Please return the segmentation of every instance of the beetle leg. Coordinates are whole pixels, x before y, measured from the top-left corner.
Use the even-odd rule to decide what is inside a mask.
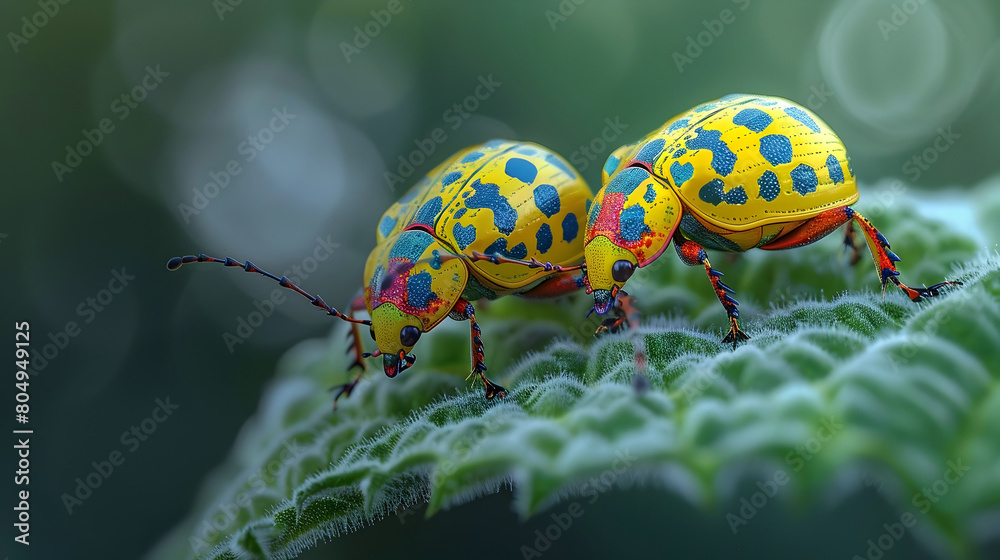
[[[534,299],[537,298],[553,298],[568,294],[585,287],[585,274],[577,272],[565,272],[558,272],[546,278],[536,286],[527,291],[516,295],[521,297]]]
[[[333,410],[336,411],[338,401],[341,397],[348,398],[359,383],[365,371],[363,370],[357,374],[353,381],[345,384],[335,386],[330,388],[329,391],[337,391],[333,398]]]
[[[470,320],[473,369],[469,376],[478,375],[484,384],[486,398],[491,400],[495,397],[504,398],[506,394],[506,389],[499,385],[494,383],[487,378],[484,373],[488,369],[485,363],[484,348],[481,337],[481,330],[475,318],[475,311],[473,305],[464,299],[459,299],[455,305],[450,315],[457,320]]]
[[[355,367],[360,367],[363,372],[367,369],[362,359],[364,350],[361,341],[360,327],[358,323],[351,323],[351,330],[348,335],[351,339],[351,343],[346,351],[349,354],[353,353],[354,360],[347,369],[349,370]],[[348,316],[352,318],[357,311],[366,310],[366,305],[363,293],[355,297],[350,306],[348,312]]]
[[[850,262],[851,266],[857,265],[861,258],[861,253],[856,238],[856,233],[853,221],[848,221],[845,230],[845,234],[844,245],[846,249],[851,251],[851,255]]]
[[[856,222],[865,236],[881,281],[883,299],[888,284],[890,281],[902,290],[913,302],[920,302],[923,298],[940,295],[940,288],[947,286],[963,285],[958,281],[946,281],[938,283],[930,287],[912,288],[904,284],[898,279],[899,272],[894,264],[902,260],[891,251],[889,242],[867,219],[849,207],[845,207],[843,210],[847,216]]]
[[[635,305],[635,298],[629,295],[622,290],[618,290],[616,297],[616,302],[612,310],[614,316],[605,319],[595,332],[595,337],[603,332],[617,332],[623,325],[627,323],[629,328],[633,330],[637,329],[639,325],[639,320],[638,318],[641,313]]]
[[[783,232],[771,241],[759,247],[764,250],[775,250],[797,248],[811,244],[825,237],[846,223],[850,222],[851,218],[847,211],[847,206],[824,211],[807,220],[788,232]],[[845,239],[845,245],[849,244]]]
[[[736,292],[719,279],[725,274],[712,268],[711,264],[704,249],[696,242],[684,239],[680,234],[675,234],[674,239],[675,249],[681,261],[690,266],[703,265],[716,294],[726,311],[730,321],[730,329],[728,333],[723,339],[722,343],[732,343],[734,351],[739,342],[751,339],[740,328],[738,324],[739,313],[738,308],[739,302],[730,295]]]
[[[354,360],[348,368],[348,372],[355,367],[361,368],[361,371],[355,376],[354,380],[348,383],[331,387],[330,391],[337,391],[333,398],[333,408],[336,412],[338,402],[341,397],[348,398],[356,387],[367,369],[362,358],[371,357],[373,356],[364,352],[361,340],[360,330],[358,323],[352,323],[348,337],[352,340],[347,349],[348,354],[354,353]],[[363,294],[359,294],[352,302],[348,311],[348,315],[353,318],[355,312],[366,309],[365,300]]]
[[[551,276],[530,290],[517,295],[527,298],[542,298],[557,297],[586,287],[586,278],[584,274],[568,272],[564,271]],[[623,291],[619,291],[613,311],[613,316],[605,319],[595,332],[595,336],[603,332],[616,332],[626,321],[633,330],[638,327],[638,317],[640,313],[634,305],[634,299]]]

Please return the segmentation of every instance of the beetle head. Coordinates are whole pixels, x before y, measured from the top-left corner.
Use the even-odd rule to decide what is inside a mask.
[[[389,377],[394,377],[410,366],[416,359],[409,354],[423,332],[423,328],[418,318],[403,312],[392,303],[385,303],[374,309],[371,315],[372,323],[370,332],[377,345],[383,360],[384,372]]]
[[[591,240],[585,247],[585,259],[587,266],[588,283],[593,294],[595,302],[595,311],[599,314],[604,314],[614,305],[617,294],[638,266],[635,256],[629,251],[615,244],[605,236],[601,235]]]
[[[594,310],[601,314],[606,313],[615,303],[617,295],[637,268],[646,266],[658,257],[669,243],[680,221],[683,210],[680,200],[666,181],[652,175],[646,167],[630,166],[618,170],[598,193],[590,210],[584,251],[588,284],[595,298]]]
[[[468,272],[465,262],[454,254],[427,232],[419,230],[409,230],[384,240],[371,254],[366,265],[367,285],[365,289],[365,300],[372,323],[371,333],[379,349],[386,375],[393,377],[410,366],[416,359],[409,353],[423,333],[430,330],[444,319],[459,300],[468,280]]]

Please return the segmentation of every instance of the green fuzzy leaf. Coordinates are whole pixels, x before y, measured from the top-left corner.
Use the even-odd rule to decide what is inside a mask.
[[[427,515],[512,486],[517,513],[526,519],[570,495],[592,491],[597,480],[627,476],[650,482],[708,509],[732,499],[736,483],[746,472],[767,464],[788,472],[793,502],[807,508],[827,492],[851,493],[858,485],[841,480],[860,469],[877,468],[900,490],[890,497],[899,509],[912,509],[910,498],[959,460],[970,467],[951,491],[929,508],[917,529],[943,541],[952,554],[965,554],[977,545],[972,527],[1000,504],[1000,340],[1000,256],[974,258],[975,242],[901,207],[877,222],[902,257],[903,280],[915,284],[957,274],[966,286],[916,305],[892,287],[884,300],[868,260],[850,269],[834,238],[797,251],[751,254],[735,263],[713,254],[713,262],[739,294],[744,327],[752,339],[735,351],[719,343],[726,318],[700,268],[687,268],[666,255],[628,284],[647,317],[636,332],[592,338],[599,319],[581,320],[590,306],[584,297],[556,306],[508,298],[479,310],[491,373],[510,390],[506,400],[486,403],[479,386],[467,391],[468,324],[445,322],[418,347],[419,366],[397,379],[370,378],[333,414],[326,388],[349,379],[339,358],[346,329],[338,324],[330,340],[305,342],[288,353],[257,417],[249,422],[227,462],[207,480],[194,512],[154,553],[153,558],[204,557],[218,560],[290,558],[319,542],[359,529],[401,509],[427,503]],[[639,368],[649,383],[633,382]],[[972,262],[953,271],[954,261]]]

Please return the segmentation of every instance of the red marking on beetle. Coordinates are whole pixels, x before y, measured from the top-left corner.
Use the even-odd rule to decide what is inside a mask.
[[[620,216],[622,212],[625,200],[624,193],[606,193],[603,199],[600,211],[593,225],[588,232],[588,241],[600,235],[604,235],[613,240],[617,240],[620,227]]]
[[[588,241],[600,235],[604,235],[616,245],[636,253],[642,253],[641,248],[644,243],[651,243],[645,235],[635,242],[622,239],[620,235],[621,227],[620,221],[626,197],[623,193],[614,192],[605,194],[600,211],[593,226],[588,230]]]
[[[650,164],[644,161],[637,160],[633,160],[625,167],[638,167],[643,169],[652,174],[652,168]]]
[[[686,264],[693,266],[701,262],[700,253],[702,249],[700,246],[694,243],[684,243],[681,247],[682,256]]]
[[[434,230],[429,226],[425,224],[419,223],[414,223],[407,226],[403,231],[412,231],[417,230],[425,232],[433,236],[435,235]]]
[[[408,299],[408,282],[414,263],[406,259],[398,258],[390,259],[381,285],[373,295],[372,308],[373,309],[386,302],[392,303],[404,313],[412,316],[421,317],[435,314],[444,302],[441,298],[437,297],[431,300],[426,308],[415,307],[410,305]],[[369,286],[365,290],[372,290]]]

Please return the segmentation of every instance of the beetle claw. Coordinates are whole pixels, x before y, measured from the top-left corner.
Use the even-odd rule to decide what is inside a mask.
[[[485,389],[485,395],[487,399],[491,400],[495,398],[505,398],[507,394],[507,390],[503,387],[495,383],[484,377],[483,378]]]
[[[750,340],[750,337],[739,328],[737,317],[730,317],[731,326],[729,332],[722,340],[723,343],[732,343],[734,351],[740,342]]]

